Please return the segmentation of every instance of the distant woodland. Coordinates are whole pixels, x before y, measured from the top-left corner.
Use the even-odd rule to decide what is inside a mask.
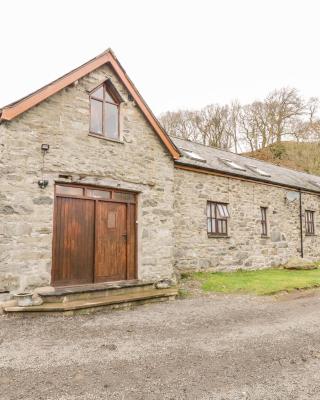
[[[212,104],[198,110],[187,110],[169,111],[160,115],[159,119],[168,134],[201,143],[209,146],[216,147],[248,155],[278,164],[320,175],[320,101],[317,97],[305,98],[299,94],[298,90],[294,88],[282,88],[270,92],[264,99],[243,105],[236,101],[224,105]]]

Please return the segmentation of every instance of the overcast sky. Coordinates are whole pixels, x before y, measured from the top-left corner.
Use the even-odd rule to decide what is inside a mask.
[[[156,114],[181,108],[198,108],[215,102],[224,103],[237,99],[244,103],[263,97],[272,89],[287,86],[297,87],[304,96],[320,96],[320,22],[320,0],[313,0],[112,0],[11,0],[1,2],[0,33],[1,37],[0,68],[0,107],[15,100],[53,80],[111,47],[147,102]]]

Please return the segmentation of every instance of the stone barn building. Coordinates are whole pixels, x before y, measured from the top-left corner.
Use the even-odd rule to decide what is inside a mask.
[[[155,296],[152,284],[157,283],[162,296],[170,281],[175,282],[176,272],[202,269],[225,270],[274,266],[284,263],[293,256],[302,256],[312,259],[320,259],[320,221],[319,214],[320,178],[173,137],[167,135],[112,52],[108,51],[26,97],[2,108],[0,116],[0,292],[15,293],[44,287],[43,296],[100,290],[112,287],[129,288],[133,300],[139,297],[137,287],[146,292],[143,298]]]

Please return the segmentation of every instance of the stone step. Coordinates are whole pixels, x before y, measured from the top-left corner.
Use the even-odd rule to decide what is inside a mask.
[[[89,311],[95,309],[109,306],[124,305],[129,305],[142,302],[144,303],[154,301],[161,301],[169,299],[174,299],[178,293],[177,287],[172,287],[167,289],[153,289],[135,293],[111,295],[107,296],[84,300],[77,300],[60,303],[62,302],[54,303],[44,303],[41,305],[37,305],[25,307],[13,306],[4,308],[4,311],[9,314],[15,314],[39,312],[39,313],[56,312],[58,313],[63,312],[73,312],[79,310],[85,310]]]
[[[87,300],[116,295],[121,295],[139,293],[150,290],[154,288],[153,282],[143,282],[135,280],[136,281],[126,281],[107,283],[85,285],[68,287],[55,288],[55,291],[42,292],[38,294],[42,299],[44,303],[52,303],[67,302],[79,300]]]

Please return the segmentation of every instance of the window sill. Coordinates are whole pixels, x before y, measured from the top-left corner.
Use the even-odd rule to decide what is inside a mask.
[[[104,140],[117,143],[124,144],[124,142],[122,140],[109,138],[98,134],[91,133],[90,132],[88,136]]]
[[[264,239],[268,239],[271,237],[267,235],[261,235],[261,238]]]
[[[310,237],[315,237],[318,235],[314,234],[310,234],[306,233],[305,236]]]
[[[230,238],[230,237],[229,235],[217,234],[208,234],[208,236],[207,234],[208,238]]]

